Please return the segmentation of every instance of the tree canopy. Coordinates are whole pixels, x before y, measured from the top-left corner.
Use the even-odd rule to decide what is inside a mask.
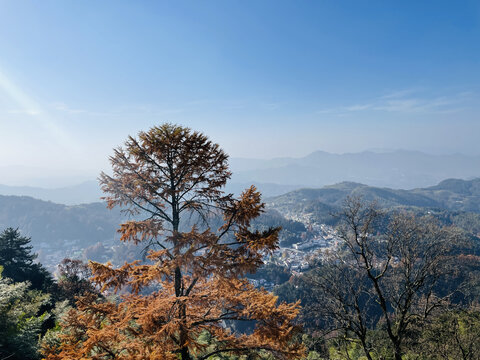
[[[122,293],[121,302],[111,302],[88,294],[79,300],[76,309],[72,309],[63,322],[64,333],[58,346],[46,350],[47,359],[73,358],[122,359],[208,359],[215,355],[248,355],[252,358],[259,358],[269,353],[277,359],[293,359],[302,355],[304,349],[292,339],[299,329],[292,323],[299,310],[299,304],[278,303],[276,296],[262,289],[257,289],[243,276],[261,266],[263,256],[277,249],[279,228],[257,230],[251,229],[251,223],[264,209],[259,193],[253,186],[245,190],[238,199],[224,193],[223,188],[231,174],[228,169],[228,156],[204,135],[181,126],[165,124],[127,139],[125,146],[116,149],[111,159],[113,175],[102,173],[100,180],[109,208],[119,206],[135,218],[120,225],[121,240],[144,244],[148,251],[147,262],[135,261],[116,269],[108,264],[92,263],[93,279],[105,292],[116,291]],[[232,321],[255,322],[254,331],[241,333],[232,330],[227,324]],[[205,334],[210,340],[205,342]]]
[[[0,235],[0,264],[3,268],[3,276],[17,282],[21,282],[28,281],[33,289],[48,291],[54,286],[54,282],[50,273],[40,264],[35,262],[37,255],[32,252],[31,239],[21,235],[18,229],[10,228],[6,228]]]

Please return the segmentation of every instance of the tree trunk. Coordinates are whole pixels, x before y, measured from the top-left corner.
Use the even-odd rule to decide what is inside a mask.
[[[402,354],[400,348],[400,344],[395,344],[394,352],[395,350],[394,356],[395,360],[402,360]]]
[[[189,354],[188,348],[187,347],[183,347],[181,350],[181,359],[184,360],[191,360],[191,358]]]
[[[190,357],[188,346],[185,345],[187,341],[187,332],[184,326],[184,324],[182,324],[180,328],[180,339],[181,355],[181,359],[184,360],[191,360],[191,355]],[[185,306],[186,305],[182,304],[180,306],[180,310],[182,318],[183,319],[185,319],[186,314],[185,310]]]
[[[362,338],[361,341],[363,349],[365,353],[366,358],[369,360],[373,360],[369,352],[368,347],[364,338]]]
[[[189,353],[188,345],[186,346],[188,336],[186,326],[186,307],[184,303],[180,302],[179,306],[178,315],[180,320],[179,339],[179,343],[181,360],[190,360],[192,359]],[[180,219],[179,217],[178,204],[174,196],[172,196],[172,228],[174,236],[178,236],[179,225]],[[176,297],[180,297],[184,295],[183,293],[182,280],[182,274],[181,270],[179,266],[175,267],[174,279],[175,293]],[[177,247],[178,247],[176,239],[174,244],[175,250],[175,256],[178,256],[180,251]],[[172,193],[174,193],[175,187],[174,189],[173,180],[172,181]]]
[[[179,343],[181,359],[184,360],[191,360],[191,357],[189,353],[188,347],[185,345],[187,341],[187,331],[185,327],[186,325],[186,307],[182,300],[179,305],[178,314],[180,321],[181,319],[179,333]],[[178,267],[176,267],[175,272],[175,291],[176,297],[183,296],[182,283],[182,278],[181,269]]]

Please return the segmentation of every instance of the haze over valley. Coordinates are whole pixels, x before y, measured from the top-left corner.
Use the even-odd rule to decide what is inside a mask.
[[[458,154],[450,155],[433,155],[416,151],[396,150],[398,151],[367,151],[358,153],[336,154],[318,151],[299,158],[250,159],[233,157],[229,161],[233,174],[232,178],[227,185],[226,191],[238,194],[253,183],[260,189],[264,197],[276,196],[296,189],[307,188],[316,188],[345,181],[350,181],[372,186],[400,189],[411,189],[432,186],[448,178],[464,179],[469,180],[480,176],[480,156],[470,156]],[[99,201],[103,195],[95,175],[81,174],[65,177],[46,169],[25,168],[21,171],[15,173],[15,178],[11,176],[12,168],[0,168],[0,191],[0,195],[30,196],[34,198],[61,204],[72,205]],[[17,182],[29,186],[14,186]]]

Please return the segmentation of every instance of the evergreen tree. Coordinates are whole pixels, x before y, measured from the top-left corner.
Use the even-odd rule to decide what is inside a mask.
[[[10,227],[4,230],[0,235],[0,264],[3,268],[3,276],[10,279],[15,282],[23,282],[28,281],[31,285],[31,289],[41,290],[48,292],[52,291],[54,286],[54,282],[50,273],[40,264],[34,262],[37,256],[36,254],[32,253],[31,238],[22,236],[18,229],[14,229]]]

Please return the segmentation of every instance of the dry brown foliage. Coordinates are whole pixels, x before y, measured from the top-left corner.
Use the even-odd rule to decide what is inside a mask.
[[[291,339],[299,329],[292,323],[299,310],[299,304],[278,303],[274,295],[262,289],[256,289],[243,276],[261,266],[263,256],[277,248],[279,228],[273,228],[263,231],[251,231],[250,222],[261,213],[263,208],[258,191],[252,185],[237,200],[221,191],[229,177],[227,155],[204,135],[179,126],[166,124],[141,133],[137,138],[129,137],[124,148],[118,148],[111,158],[113,176],[102,174],[100,180],[109,207],[120,206],[130,214],[138,216],[145,213],[146,219],[128,221],[120,226],[121,240],[146,244],[149,250],[146,262],[125,263],[121,268],[113,268],[110,264],[91,263],[93,281],[101,287],[104,293],[122,291],[121,301],[116,302],[101,300],[90,294],[79,299],[76,309],[71,310],[62,322],[61,340],[57,347],[44,349],[45,359],[212,359],[216,355],[249,355],[251,359],[269,352],[276,359],[294,359],[303,355],[303,348]],[[231,321],[253,321],[257,321],[253,332],[242,333],[234,332],[226,325]],[[195,223],[188,232],[179,231],[184,218]],[[218,229],[211,229],[208,224],[219,217],[224,219]],[[201,335],[207,333],[213,339],[208,343],[201,340]]]

